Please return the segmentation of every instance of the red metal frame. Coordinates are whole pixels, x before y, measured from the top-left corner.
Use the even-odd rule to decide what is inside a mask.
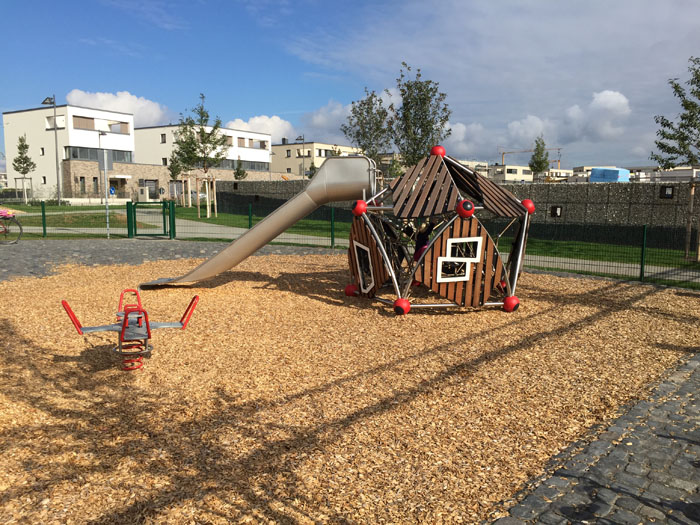
[[[126,330],[128,326],[128,322],[129,314],[134,313],[142,314],[143,319],[145,320],[147,333],[147,339],[151,339],[151,334],[150,325],[147,312],[142,308],[138,306],[134,305],[127,305],[124,310],[124,317],[122,321],[122,326],[120,334],[120,341],[124,342],[127,341],[124,337]],[[141,319],[139,319],[139,326],[141,326]]]
[[[62,299],[62,305],[80,335],[83,335],[82,326],[74,313],[66,301]]]
[[[190,319],[199,300],[199,296],[194,296],[184,313],[180,321],[183,330],[185,329]]]
[[[142,309],[142,304],[138,290],[134,289],[126,289],[121,292],[119,302],[118,308],[118,312],[122,312],[124,310],[122,309],[123,303],[124,295],[129,292],[133,293],[136,297],[137,301],[137,306]],[[134,305],[124,305],[124,308],[129,307]]]

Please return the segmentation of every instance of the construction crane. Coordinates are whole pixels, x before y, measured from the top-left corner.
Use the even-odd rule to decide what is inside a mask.
[[[502,161],[501,164],[505,166],[505,155],[510,154],[529,152],[533,152],[536,150],[532,149],[527,149],[529,150],[506,151],[501,152],[502,157]],[[555,148],[545,148],[545,151],[556,151],[558,152],[559,160],[560,161],[562,147],[557,147]]]

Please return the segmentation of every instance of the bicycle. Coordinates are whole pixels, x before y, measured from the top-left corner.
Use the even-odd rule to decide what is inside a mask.
[[[18,242],[23,232],[21,224],[15,215],[8,210],[0,209],[0,244],[13,244]]]

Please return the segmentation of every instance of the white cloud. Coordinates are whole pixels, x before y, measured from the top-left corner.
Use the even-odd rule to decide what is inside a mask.
[[[483,125],[479,123],[474,123],[466,125],[460,122],[447,124],[451,129],[451,135],[443,141],[447,154],[453,157],[464,159],[480,155],[489,140],[485,129]]]
[[[573,105],[566,110],[559,131],[560,141],[565,144],[581,140],[588,140],[594,142],[599,142],[620,137],[624,132],[623,122],[631,113],[629,101],[625,95],[617,91],[605,90],[593,94],[592,102],[584,109],[577,105]]]
[[[132,94],[127,91],[122,91],[115,93],[98,92],[92,93],[74,89],[67,94],[66,99],[69,104],[99,109],[124,112],[134,114],[134,127],[141,127],[165,124],[176,119],[174,113],[165,106],[153,101]]]
[[[535,139],[541,135],[545,136],[545,142],[548,135],[551,135],[555,127],[553,123],[546,119],[542,119],[533,115],[529,115],[525,118],[517,121],[510,122],[507,127],[508,129],[509,145],[513,147],[518,147],[522,148],[529,147],[535,142]]]
[[[271,116],[263,115],[251,117],[247,122],[241,119],[235,119],[230,121],[225,124],[226,127],[235,129],[252,131],[271,134],[273,143],[280,143],[283,136],[293,141],[297,135],[294,126],[289,122],[276,115]]]

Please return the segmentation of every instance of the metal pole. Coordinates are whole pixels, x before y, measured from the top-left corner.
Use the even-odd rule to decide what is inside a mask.
[[[61,183],[60,168],[58,150],[57,125],[56,103],[55,94],[53,94],[53,103],[54,125],[55,147],[56,172],[57,180],[57,205],[60,206],[61,202]]]
[[[109,214],[109,205],[108,201],[109,193],[109,182],[107,172],[107,150],[103,148],[104,173],[105,197],[106,218],[107,238],[108,240],[110,237]]]
[[[526,236],[528,228],[529,217],[529,213],[527,211],[523,218],[521,235],[518,250],[517,259],[514,261],[516,265],[516,270],[514,274],[513,281],[510,288],[510,292],[513,296],[516,292],[516,288],[517,282],[522,265],[523,251]]]
[[[334,207],[330,207],[331,213],[331,249],[335,249],[335,218]]]
[[[647,226],[646,223],[643,227],[643,235],[641,252],[640,265],[640,281],[644,281],[645,259],[646,248],[647,236]]]

